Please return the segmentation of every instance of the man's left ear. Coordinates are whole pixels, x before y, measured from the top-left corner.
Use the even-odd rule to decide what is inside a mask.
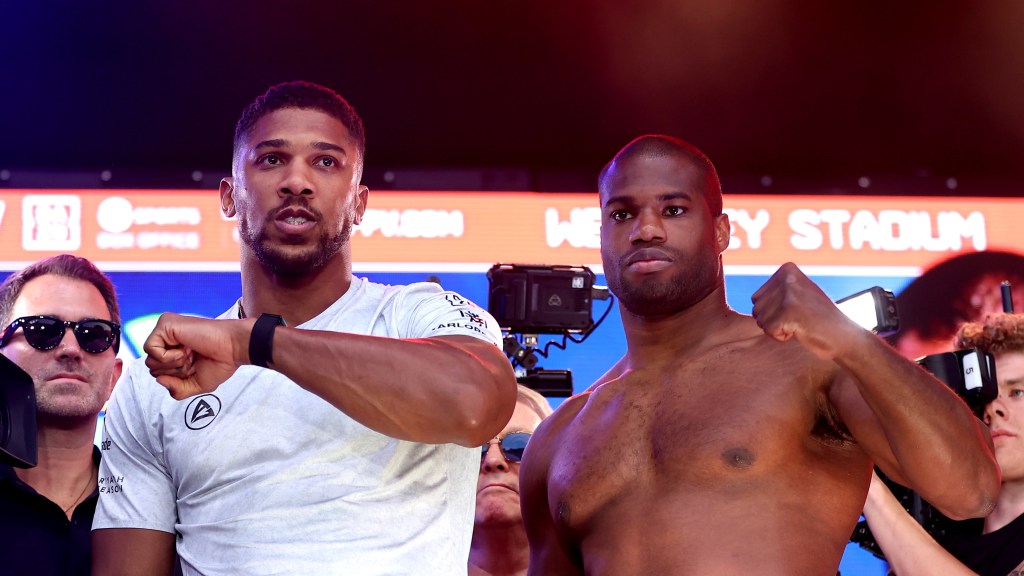
[[[724,213],[716,217],[715,224],[715,237],[717,249],[719,254],[723,253],[729,246],[731,238],[731,224],[728,215]]]
[[[234,177],[224,177],[220,183],[219,192],[222,214],[229,219],[235,216],[235,209],[233,193],[234,191]]]
[[[358,186],[357,197],[356,213],[355,215],[354,224],[359,225],[367,206],[369,190],[367,186],[361,184]]]
[[[116,357],[114,367],[111,373],[111,381],[109,384],[107,395],[108,399],[112,392],[115,385],[119,379],[122,372],[123,367],[123,363],[122,358]]]

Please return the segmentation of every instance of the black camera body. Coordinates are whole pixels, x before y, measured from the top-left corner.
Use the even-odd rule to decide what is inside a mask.
[[[496,263],[487,273],[489,285],[488,312],[495,318],[502,330],[510,333],[504,337],[503,348],[516,370],[518,382],[548,397],[569,397],[573,394],[572,374],[570,370],[547,370],[537,365],[540,357],[547,357],[547,348],[552,345],[564,349],[567,341],[582,342],[597,325],[592,318],[593,299],[606,299],[610,296],[606,288],[594,286],[595,274],[586,266],[511,264]],[[538,340],[540,334],[562,335],[562,343],[549,342],[541,350]]]
[[[967,349],[925,356],[916,360],[919,364],[956,392],[968,405],[980,420],[982,417],[986,406],[998,397],[998,387],[994,355],[979,349]]]
[[[37,419],[35,390],[32,378],[12,361],[0,354],[0,463],[21,468],[30,468],[36,466],[38,461],[37,444]]]
[[[504,264],[497,263],[487,273],[489,284],[488,311],[505,331],[524,334],[556,334],[581,333],[590,329],[593,324],[591,316],[595,275],[589,268],[580,266]]]

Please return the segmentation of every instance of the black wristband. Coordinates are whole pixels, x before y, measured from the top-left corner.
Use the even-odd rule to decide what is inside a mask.
[[[256,321],[250,334],[249,348],[250,364],[267,369],[269,363],[273,363],[272,354],[272,347],[274,332],[277,326],[284,326],[285,322],[281,316],[273,314],[263,313]]]

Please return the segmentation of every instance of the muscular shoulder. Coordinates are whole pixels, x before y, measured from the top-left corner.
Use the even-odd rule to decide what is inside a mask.
[[[541,467],[546,469],[546,465],[562,443],[561,440],[566,430],[586,404],[591,395],[590,390],[571,397],[562,402],[554,412],[540,423],[531,438],[528,449],[528,453],[524,460],[524,469],[532,464],[534,469]]]
[[[724,370],[738,370],[737,380],[741,373],[757,374],[758,387],[775,389],[790,388],[797,396],[808,400],[801,403],[811,411],[806,413],[813,423],[810,432],[814,439],[829,445],[844,445],[854,441],[831,398],[832,388],[844,379],[846,372],[833,361],[819,358],[794,339],[780,342],[762,333],[740,344],[728,354],[729,359],[722,363],[733,367]]]

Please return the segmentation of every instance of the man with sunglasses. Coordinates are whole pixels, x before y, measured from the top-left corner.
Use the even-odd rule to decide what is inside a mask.
[[[517,402],[512,418],[496,438],[483,445],[477,487],[475,520],[469,560],[469,576],[526,576],[529,562],[529,547],[522,516],[519,489],[519,469],[527,443],[538,424],[552,412],[547,399],[538,392],[519,384]]]
[[[38,465],[24,470],[0,464],[0,574],[63,575],[88,575],[91,569],[90,531],[97,500],[97,477],[101,451],[94,445],[97,417],[120,374],[123,363],[116,356],[120,337],[119,312],[115,291],[109,279],[87,259],[65,254],[41,260],[9,276],[0,287],[0,352],[32,377],[36,388]]]
[[[146,360],[130,364],[112,397],[104,428],[110,448],[103,461],[103,475],[121,489],[102,493],[93,526],[97,574],[167,575],[175,547],[185,575],[283,574],[448,575],[466,571],[480,445],[494,436],[514,411],[516,380],[501,344],[500,328],[485,311],[432,282],[389,287],[353,275],[350,237],[366,208],[370,192],[361,182],[366,137],[359,116],[339,94],[312,83],[294,82],[275,86],[246,108],[236,126],[232,176],[221,181],[220,200],[225,216],[237,219],[241,257],[241,297],[218,320],[164,314],[145,344]]]
[[[602,217],[601,252],[608,287],[618,296],[627,351],[588,391],[568,400],[538,427],[522,467],[523,510],[531,549],[530,574],[602,576],[624,574],[704,575],[711,574],[834,575],[864,503],[873,463],[957,519],[985,515],[998,494],[999,474],[982,425],[951,389],[845,316],[820,289],[793,264],[784,264],[753,296],[752,317],[732,311],[726,302],[722,258],[732,239],[717,174],[708,157],[688,143],[666,136],[643,136],[624,147],[603,170],[598,181]]]

